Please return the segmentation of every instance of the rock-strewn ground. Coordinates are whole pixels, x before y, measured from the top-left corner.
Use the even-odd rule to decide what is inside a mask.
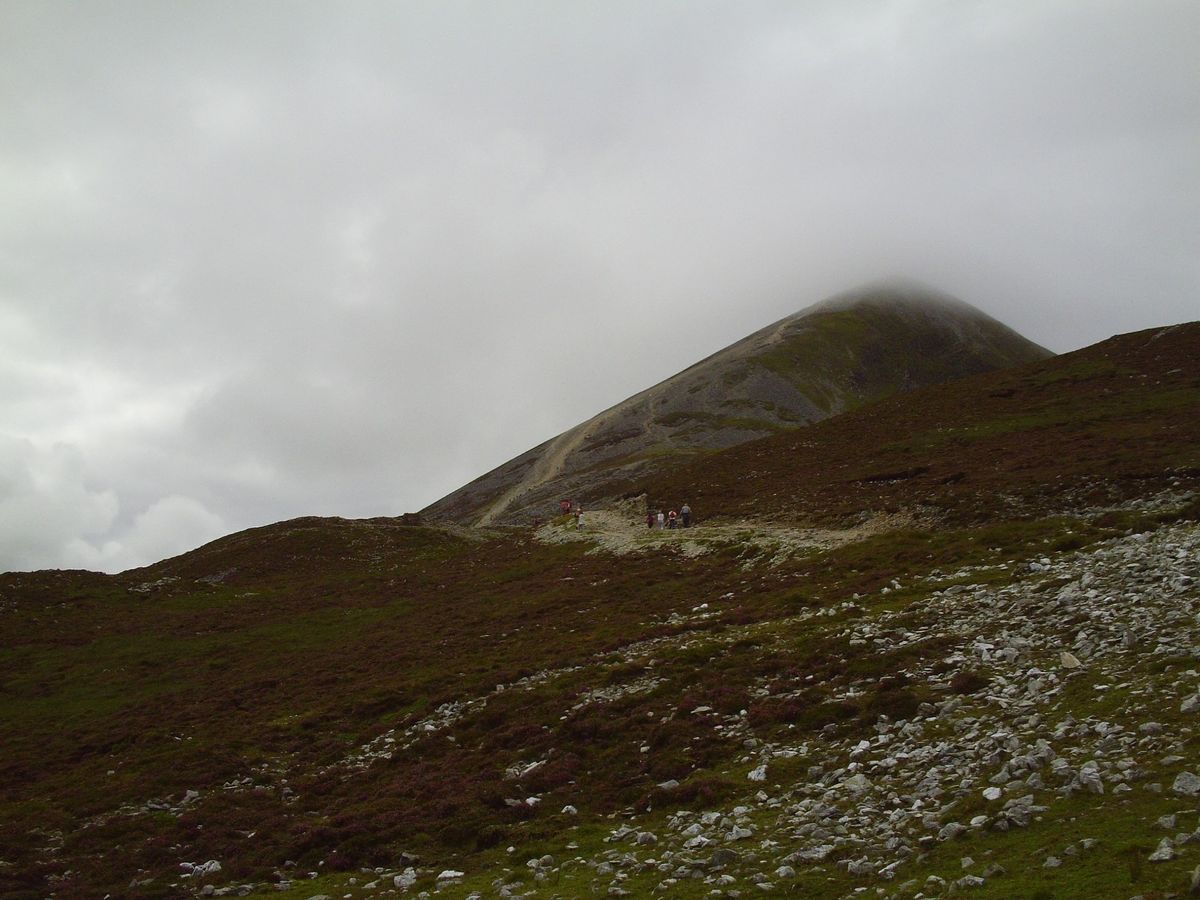
[[[831,724],[818,734],[788,740],[788,728],[761,728],[747,710],[725,715],[704,707],[667,714],[699,718],[740,751],[725,774],[745,787],[723,803],[676,802],[677,782],[659,784],[652,810],[628,813],[611,823],[581,822],[533,848],[507,847],[493,870],[450,874],[415,867],[367,871],[346,896],[375,893],[483,897],[851,895],[934,897],[969,891],[988,896],[1024,896],[1046,879],[1050,896],[1095,896],[1134,897],[1146,869],[1171,871],[1179,891],[1189,890],[1200,853],[1200,526],[1185,521],[1079,550],[943,572],[778,622],[752,624],[711,638],[713,648],[752,637],[766,645],[786,646],[800,633],[826,641],[850,659],[874,653],[912,660],[889,675],[907,695],[925,698],[906,716],[881,715],[866,734]],[[691,632],[624,647],[618,664],[642,664],[702,640]],[[662,680],[652,675],[582,695],[564,714],[658,688]],[[861,697],[876,680],[847,675],[830,680],[831,701]],[[520,781],[546,761],[531,759],[510,769],[512,803],[538,804],[542,798],[523,794]],[[764,701],[784,704],[806,686],[790,691],[776,679],[759,678],[753,692]],[[404,739],[395,734],[346,762],[362,766]],[[467,713],[480,699],[438,712],[418,730]],[[497,690],[522,690],[564,675],[548,671]],[[685,617],[698,623],[715,613],[707,602]],[[613,665],[611,654],[593,664]]]

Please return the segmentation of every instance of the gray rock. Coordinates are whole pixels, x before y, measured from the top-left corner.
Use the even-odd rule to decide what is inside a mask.
[[[821,844],[821,845],[796,852],[789,857],[790,861],[793,857],[796,861],[813,862],[823,862],[835,851],[836,847],[830,844]]]
[[[1180,712],[1186,714],[1194,713],[1200,710],[1200,694],[1195,694],[1185,699],[1180,706]]]
[[[417,874],[414,868],[408,866],[401,874],[394,876],[393,881],[394,887],[402,891],[410,890],[415,884],[417,880]]]
[[[1178,855],[1173,842],[1170,838],[1163,837],[1155,851],[1148,857],[1148,861],[1153,862],[1164,862],[1174,860]]]
[[[871,875],[875,873],[875,865],[865,856],[859,859],[850,861],[847,865],[847,869],[850,874],[858,876]]]
[[[958,822],[950,822],[939,830],[938,835],[938,839],[943,841],[955,838],[967,831],[967,828]]]
[[[1185,771],[1180,773],[1173,782],[1172,787],[1172,791],[1179,796],[1194,797],[1200,795],[1200,778],[1193,773]]]
[[[853,793],[861,793],[871,789],[871,783],[864,774],[859,773],[845,780],[842,784],[843,788]]]
[[[1061,859],[1051,856],[1046,858],[1043,865],[1044,868],[1059,868],[1062,864]]]
[[[720,868],[740,861],[740,856],[736,851],[726,848],[721,848],[714,851],[709,860],[709,865],[713,868]]]
[[[1093,768],[1086,768],[1079,771],[1078,778],[1080,784],[1092,793],[1100,794],[1104,794],[1104,786],[1099,771]]]

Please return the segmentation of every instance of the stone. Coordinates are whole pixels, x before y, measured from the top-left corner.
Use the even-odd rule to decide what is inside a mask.
[[[465,877],[465,873],[457,870],[447,869],[439,873],[436,878],[436,882],[452,881]]]
[[[796,852],[792,855],[797,861],[816,862],[824,862],[835,851],[836,847],[830,844],[822,844],[817,846]]]
[[[1175,814],[1161,816],[1156,822],[1156,825],[1161,828],[1168,830],[1172,830],[1176,827],[1177,817]]]
[[[1196,694],[1187,698],[1181,703],[1180,712],[1186,714],[1194,713],[1200,710],[1200,694]]]
[[[1099,771],[1093,768],[1080,770],[1078,777],[1080,784],[1093,793],[1100,794],[1104,794],[1104,786]]]
[[[1191,798],[1200,795],[1200,777],[1197,777],[1193,772],[1183,771],[1175,779],[1172,785],[1172,791],[1177,795]]]
[[[859,773],[850,777],[842,783],[842,787],[854,793],[863,793],[871,788],[871,783],[864,774]]]
[[[747,776],[750,781],[759,782],[766,781],[767,765],[764,763],[750,771]]]
[[[394,887],[402,891],[408,891],[414,886],[417,880],[417,874],[414,868],[408,866],[401,874],[394,876],[393,882]]]
[[[1178,855],[1171,838],[1163,837],[1155,851],[1148,857],[1148,861],[1153,862],[1166,862],[1175,859]]]
[[[853,860],[848,863],[847,868],[848,872],[853,875],[861,876],[874,874],[875,865],[865,856],[857,860]]]
[[[991,801],[999,800],[1003,794],[1002,788],[995,786],[984,789],[983,794],[984,799]]]
[[[1062,864],[1061,859],[1051,856],[1046,858],[1043,865],[1044,868],[1059,868]]]
[[[1060,658],[1061,666],[1065,669],[1077,669],[1081,667],[1081,662],[1075,655],[1068,651],[1064,650],[1060,652]]]
[[[938,839],[943,841],[955,838],[966,832],[967,828],[958,822],[950,822],[939,830],[938,835]]]
[[[645,831],[637,834],[636,843],[640,846],[649,846],[657,843],[658,839],[656,835],[651,832]]]
[[[572,805],[567,805],[562,808],[562,814],[567,815],[574,816],[578,814],[578,811],[576,807]]]
[[[726,848],[721,848],[714,851],[709,860],[709,865],[713,868],[720,868],[740,861],[740,856],[736,851]]]

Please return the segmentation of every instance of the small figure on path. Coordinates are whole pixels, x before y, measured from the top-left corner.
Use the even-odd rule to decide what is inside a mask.
[[[581,508],[576,511],[576,524],[577,530],[583,530],[584,526],[584,514]]]
[[[675,529],[677,526],[677,522],[678,514],[673,508],[669,513],[669,522],[668,527],[671,529]]]
[[[646,523],[648,529],[653,529],[655,525],[655,515],[653,510],[648,510],[646,517]]]
[[[661,531],[664,527],[664,520],[665,518],[663,512],[659,510],[656,517],[657,527]]]
[[[691,519],[691,510],[689,505],[686,501],[680,510],[680,514],[682,521],[682,527],[686,528],[690,527]]]

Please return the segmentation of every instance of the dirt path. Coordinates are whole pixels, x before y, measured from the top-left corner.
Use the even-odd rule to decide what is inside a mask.
[[[793,557],[817,550],[828,550],[897,528],[910,527],[923,524],[907,513],[881,514],[856,527],[848,529],[817,529],[792,527],[776,523],[750,520],[734,522],[702,523],[687,529],[647,529],[643,508],[636,500],[615,507],[584,511],[584,529],[576,530],[573,519],[548,523],[536,531],[538,541],[553,543],[584,541],[594,543],[596,552],[623,554],[657,548],[672,549],[692,558],[732,545],[743,547],[745,564],[779,564]]]
[[[493,525],[498,516],[505,512],[518,497],[560,476],[564,469],[567,458],[578,448],[593,430],[603,425],[606,413],[579,425],[555,438],[522,479],[500,494],[474,524],[481,526]]]

